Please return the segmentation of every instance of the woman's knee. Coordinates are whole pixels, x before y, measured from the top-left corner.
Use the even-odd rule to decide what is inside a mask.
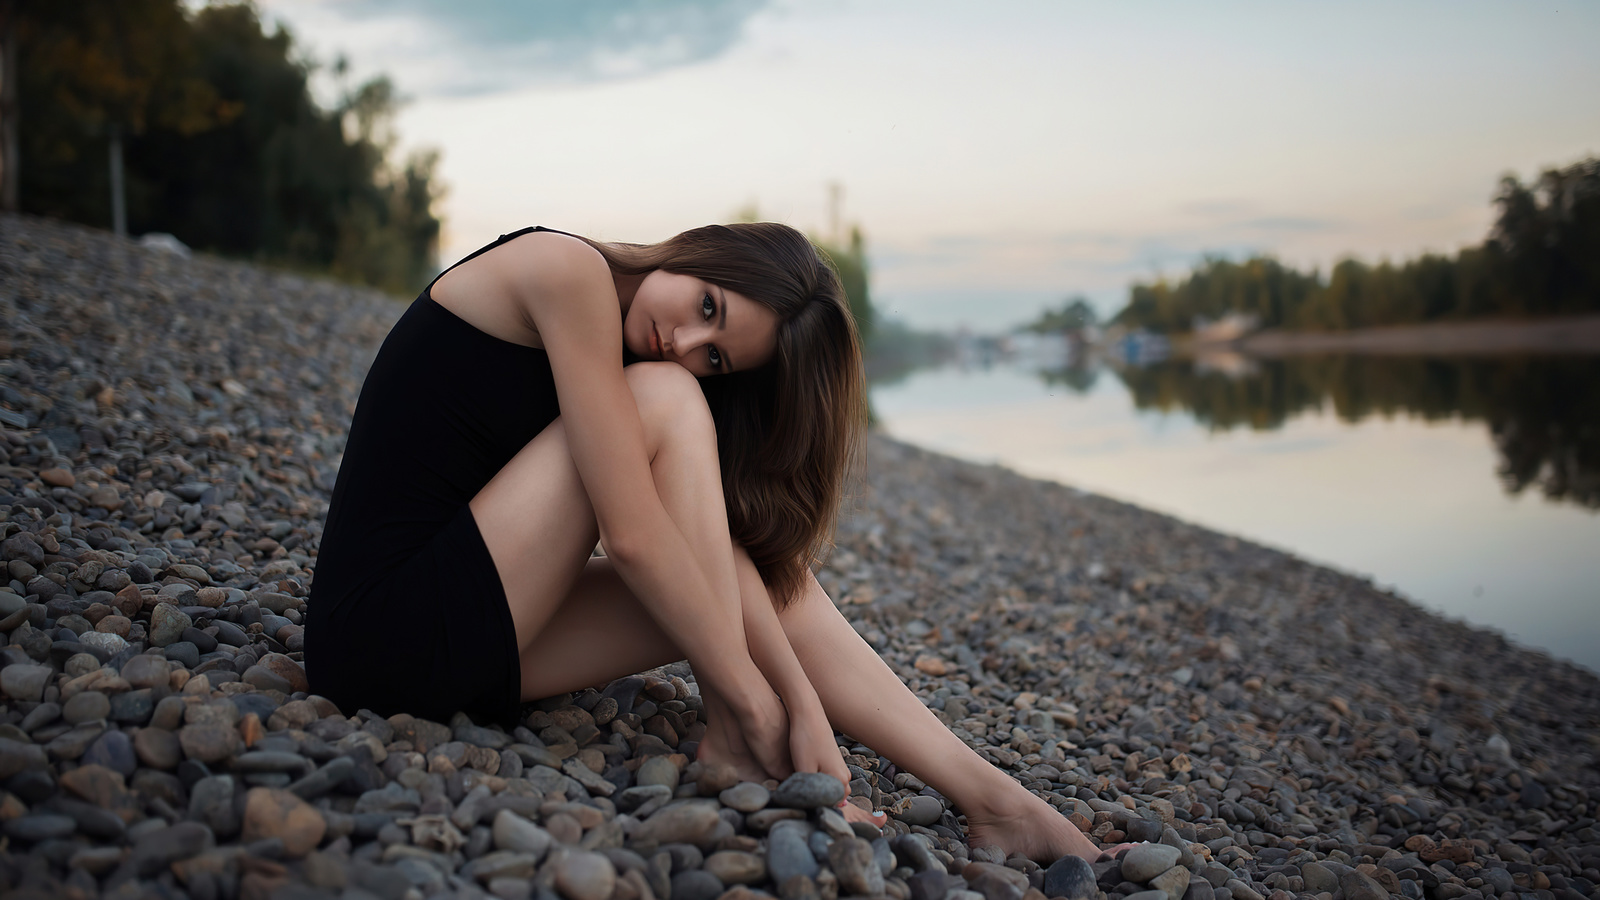
[[[685,435],[715,438],[714,427],[704,395],[695,377],[680,365],[668,362],[642,362],[629,366],[624,372],[635,399],[648,441],[654,446],[669,435]]]

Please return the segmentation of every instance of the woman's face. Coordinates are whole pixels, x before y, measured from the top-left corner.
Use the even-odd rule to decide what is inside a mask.
[[[770,359],[775,349],[778,320],[774,312],[740,294],[693,276],[655,269],[640,283],[624,320],[624,341],[629,350],[646,360],[664,360],[678,363],[698,377],[757,368]]]

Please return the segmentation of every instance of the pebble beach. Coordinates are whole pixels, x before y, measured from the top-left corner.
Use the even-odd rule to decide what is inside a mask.
[[[873,749],[838,735],[852,783],[812,774],[759,784],[693,759],[705,711],[686,663],[530,704],[512,731],[460,715],[447,723],[339,707],[309,691],[300,654],[322,523],[364,371],[404,303],[364,289],[126,241],[80,226],[0,215],[0,639],[0,896],[22,898],[538,898],[542,900],[832,900],[854,896],[921,900],[1600,900],[1600,677],[1484,630],[1436,616],[1360,578],[1126,504],[871,437],[864,477],[839,524],[838,547],[817,576],[859,632],[957,735],[1104,845],[1144,842],[1115,860],[1037,862],[965,845],[960,809]],[[843,797],[890,814],[886,828],[849,823],[832,808]]]

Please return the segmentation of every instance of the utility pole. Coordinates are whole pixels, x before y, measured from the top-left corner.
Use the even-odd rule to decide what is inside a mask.
[[[836,246],[842,245],[842,225],[841,221],[843,186],[837,180],[828,184],[829,196],[830,240]]]
[[[109,152],[111,200],[113,227],[114,234],[120,238],[127,238],[126,210],[125,205],[121,131],[120,125],[114,123],[110,128],[110,143]]]
[[[0,0],[0,210],[18,211],[20,200],[19,135],[17,118],[18,110],[18,42],[16,36],[18,12],[14,0]]]

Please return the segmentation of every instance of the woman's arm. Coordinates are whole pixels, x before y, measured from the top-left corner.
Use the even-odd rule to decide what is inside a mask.
[[[833,737],[833,732],[816,691],[801,665],[786,635],[758,569],[748,555],[740,548],[735,556],[745,631],[753,661],[782,699],[789,713],[790,735],[789,747],[795,771],[823,772],[837,777],[848,786],[850,777]]]
[[[751,658],[738,606],[711,601],[721,580],[723,593],[734,588],[730,578],[709,573],[664,507],[652,476],[642,422],[621,366],[622,316],[610,270],[597,251],[573,237],[533,232],[477,259],[484,276],[476,286],[507,291],[513,304],[525,312],[549,356],[567,439],[573,460],[596,517],[602,541],[620,577],[636,595],[649,601],[647,607],[701,676],[731,705],[753,753],[764,768],[781,773],[785,756],[783,710]]]

